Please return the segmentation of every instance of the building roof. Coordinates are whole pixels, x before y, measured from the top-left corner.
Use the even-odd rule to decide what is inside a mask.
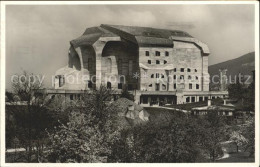
[[[129,26],[117,25],[112,25],[102,24],[98,27],[87,28],[81,37],[71,41],[71,43],[74,47],[78,47],[84,45],[91,45],[95,43],[99,39],[102,37],[119,37],[125,40],[133,42],[139,46],[146,47],[154,47],[152,46],[161,47],[173,47],[173,41],[180,41],[193,43],[200,48],[205,54],[209,54],[209,50],[206,44],[203,43],[193,37],[187,33],[183,31],[175,30],[162,29],[146,27]]]

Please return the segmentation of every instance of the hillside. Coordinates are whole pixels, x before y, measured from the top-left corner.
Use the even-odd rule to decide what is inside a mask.
[[[233,81],[235,75],[237,75],[240,73],[243,75],[252,75],[252,70],[256,69],[255,68],[255,52],[251,52],[247,54],[246,54],[235,59],[230,60],[220,63],[209,66],[209,73],[211,77],[215,75],[219,75],[219,69],[227,69],[227,74],[228,78],[230,75]],[[214,79],[217,80],[217,79],[218,78]]]

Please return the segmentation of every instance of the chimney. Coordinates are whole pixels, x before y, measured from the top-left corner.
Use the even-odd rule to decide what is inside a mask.
[[[211,99],[208,99],[208,106],[211,106]]]

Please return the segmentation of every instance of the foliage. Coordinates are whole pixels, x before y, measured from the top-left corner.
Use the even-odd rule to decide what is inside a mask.
[[[230,135],[230,141],[232,141],[236,144],[237,148],[237,153],[239,150],[239,146],[241,146],[248,142],[248,140],[243,136],[241,131],[233,131]]]
[[[102,86],[98,89],[93,92],[85,92],[81,100],[73,107],[67,124],[61,124],[53,133],[49,133],[50,142],[47,148],[47,153],[46,160],[52,162],[99,162],[110,153],[110,145],[118,140],[118,128],[113,122],[116,118],[115,109],[109,107],[109,101],[111,100],[112,96],[111,90],[106,89],[106,88]]]
[[[119,97],[124,98],[126,98],[132,101],[134,101],[134,96],[128,92],[127,88],[126,87],[122,89],[121,96]]]

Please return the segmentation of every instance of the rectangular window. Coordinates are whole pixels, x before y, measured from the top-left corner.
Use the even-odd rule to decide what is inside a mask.
[[[181,72],[184,72],[184,68],[181,68]]]
[[[118,89],[122,89],[122,83],[118,83]]]
[[[199,84],[196,84],[196,89],[199,89]]]
[[[189,69],[188,67],[187,72],[191,72],[190,67]]]
[[[176,70],[178,69],[174,68],[174,72],[178,71]]]
[[[156,53],[156,56],[160,56],[160,52],[158,51],[154,52]]]
[[[195,102],[195,97],[192,97],[192,102]]]
[[[173,75],[173,78],[176,79],[176,75]]]
[[[148,56],[149,56],[149,51],[145,51],[145,55]]]
[[[160,64],[160,61],[158,60],[156,60],[156,64]]]
[[[61,87],[65,84],[65,80],[64,75],[60,75],[58,76],[59,78],[59,87]]]
[[[132,75],[133,71],[133,60],[129,60],[129,73],[127,74]]]
[[[73,100],[74,98],[73,94],[70,95],[70,100]]]
[[[165,56],[169,56],[169,52],[167,50],[165,53]]]
[[[159,73],[156,73],[156,78],[159,78]]]
[[[148,64],[151,64],[151,60],[148,60]]]
[[[152,87],[152,84],[150,84],[149,87]]]
[[[174,85],[174,89],[176,89],[176,82]]]
[[[192,84],[189,84],[189,89],[192,89]]]
[[[156,91],[159,91],[160,89],[160,84],[158,83],[156,83]]]
[[[145,96],[143,98],[143,104],[148,104],[148,98],[149,97]]]

